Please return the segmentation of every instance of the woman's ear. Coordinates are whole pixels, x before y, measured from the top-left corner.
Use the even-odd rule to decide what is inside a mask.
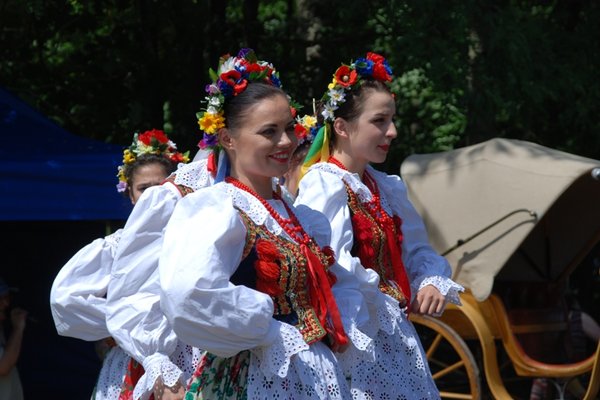
[[[348,128],[349,128],[348,123],[345,119],[338,117],[334,120],[333,125],[333,129],[335,134],[339,136],[344,138],[348,138],[349,137],[349,133]]]
[[[225,149],[231,150],[233,145],[232,137],[231,136],[228,129],[226,128],[220,128],[217,134],[218,134],[218,139],[221,146]]]

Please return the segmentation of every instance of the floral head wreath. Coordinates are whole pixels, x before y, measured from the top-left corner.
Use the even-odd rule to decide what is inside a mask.
[[[346,93],[361,85],[365,79],[375,80],[385,82],[391,82],[392,78],[392,70],[387,61],[383,56],[372,52],[368,52],[365,58],[360,58],[348,65],[344,64],[338,68],[333,76],[333,80],[328,86],[328,90],[323,97],[324,108],[322,115],[326,121],[334,121],[334,113],[345,100]]]
[[[244,48],[239,51],[237,56],[233,57],[228,54],[220,58],[217,73],[210,68],[209,72],[212,82],[205,87],[207,95],[205,99],[206,107],[203,111],[197,113],[199,127],[203,132],[203,137],[198,146],[202,149],[213,148],[218,144],[217,133],[219,129],[225,127],[225,118],[223,114],[223,109],[225,101],[243,92],[246,88],[249,82],[266,82],[281,89],[281,84],[278,73],[270,62],[258,60],[253,49]]]
[[[298,146],[302,145],[305,143],[312,143],[314,139],[317,134],[319,127],[317,123],[317,118],[312,115],[305,115],[301,117],[300,116],[296,117],[295,134],[298,140]]]
[[[141,156],[148,154],[152,154],[161,156],[175,163],[187,163],[189,160],[189,152],[182,153],[177,151],[176,144],[170,140],[162,130],[153,129],[142,133],[135,133],[132,144],[123,151],[123,165],[118,166],[118,172],[117,176],[119,180],[117,187],[118,192],[125,192],[127,189],[127,180],[125,174],[126,169],[136,161]]]
[[[329,135],[330,125],[335,119],[335,112],[346,99],[347,93],[358,88],[367,80],[372,80],[384,82],[392,82],[392,70],[387,61],[384,57],[376,53],[368,52],[365,58],[359,58],[349,64],[342,64],[334,73],[332,82],[328,85],[328,89],[321,99],[324,105],[321,115],[324,117],[324,125],[319,127],[313,142],[306,157],[301,170],[301,176],[307,172],[309,167],[317,162],[329,160]]]

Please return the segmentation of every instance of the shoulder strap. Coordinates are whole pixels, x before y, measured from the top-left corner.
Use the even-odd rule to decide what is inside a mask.
[[[247,231],[245,244],[242,256],[242,260],[246,258],[252,249],[256,240],[257,232],[258,229],[256,225],[247,214],[243,211],[236,207],[243,222],[245,226]]]

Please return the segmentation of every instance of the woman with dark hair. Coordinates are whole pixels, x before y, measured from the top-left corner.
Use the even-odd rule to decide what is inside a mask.
[[[273,179],[285,173],[297,144],[289,99],[281,89],[277,73],[269,62],[257,60],[253,52],[244,49],[235,57],[223,57],[211,83],[207,87],[207,108],[201,113],[200,125],[204,132],[204,147],[218,147],[220,154],[216,183],[211,187],[191,193],[179,202],[167,226],[159,267],[162,291],[161,305],[176,334],[182,341],[205,351],[185,399],[256,399],[279,398],[308,399],[350,399],[350,393],[332,350],[341,350],[348,342],[330,286],[336,281],[330,269],[335,261],[329,247],[329,224],[323,216],[305,207],[297,209],[283,201],[274,190]]]
[[[338,68],[323,98],[320,129],[306,158],[296,205],[306,205],[325,214],[332,226],[332,247],[347,275],[339,274],[340,279],[334,289],[352,345],[346,353],[338,356],[340,363],[350,380],[353,399],[391,398],[428,399],[439,397],[418,337],[408,317],[409,312],[432,315],[441,314],[447,301],[459,303],[458,293],[463,288],[451,280],[449,264],[430,247],[423,222],[408,199],[406,188],[399,177],[377,171],[369,164],[385,162],[391,142],[397,135],[394,120],[396,109],[393,95],[389,87],[392,72],[386,60],[378,54],[368,53],[366,57]],[[344,292],[344,276],[359,278],[365,302],[360,302],[358,297]]]
[[[50,297],[50,305],[57,331],[60,335],[73,337],[88,341],[100,341],[106,349],[106,353],[102,354],[103,363],[92,398],[117,400],[131,398],[133,382],[136,378],[137,363],[115,341],[107,327],[106,316],[106,299],[115,255],[123,230],[120,229],[104,238],[97,239],[80,250],[63,266],[53,282]],[[124,150],[123,163],[118,169],[119,184],[116,189],[125,195],[135,205],[143,193],[149,188],[160,184],[176,169],[178,164],[188,162],[188,156],[178,151],[175,145],[163,131],[155,129],[135,134],[131,146]],[[184,355],[187,349],[182,349]]]

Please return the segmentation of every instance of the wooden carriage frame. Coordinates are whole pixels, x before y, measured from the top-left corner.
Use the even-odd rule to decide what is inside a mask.
[[[510,265],[517,251],[535,253],[539,244],[545,241],[545,256],[558,259],[543,281],[563,282],[593,249],[600,247],[600,181],[600,162],[546,148],[532,143],[505,139],[493,139],[480,144],[446,152],[410,156],[401,165],[401,175],[407,186],[411,200],[423,218],[434,248],[447,257],[453,269],[453,278],[467,288],[461,296],[462,306],[449,305],[440,318],[414,315],[410,317],[421,336],[428,362],[443,399],[481,399],[484,395],[496,399],[512,399],[507,380],[516,378],[529,383],[535,378],[545,378],[554,385],[560,398],[564,398],[569,383],[576,381],[585,383],[583,400],[595,400],[600,389],[600,342],[596,351],[583,360],[575,363],[553,364],[534,359],[520,343],[518,335],[564,330],[565,326],[555,322],[534,322],[516,325],[499,296],[491,289],[501,270],[522,268]],[[571,207],[576,222],[587,225],[565,249],[559,248],[566,236],[551,237],[551,229],[574,230],[565,220],[566,207]],[[475,280],[471,274],[478,269],[487,270],[484,279]],[[463,221],[457,215],[470,217],[461,233],[462,226],[453,226]],[[495,186],[480,195],[482,186],[490,182]],[[480,230],[489,221],[490,215],[496,215],[496,221]],[[460,239],[469,230],[477,232],[466,239]],[[446,384],[456,379],[456,386]],[[532,197],[527,190],[536,190]],[[509,368],[512,376],[505,376]]]

